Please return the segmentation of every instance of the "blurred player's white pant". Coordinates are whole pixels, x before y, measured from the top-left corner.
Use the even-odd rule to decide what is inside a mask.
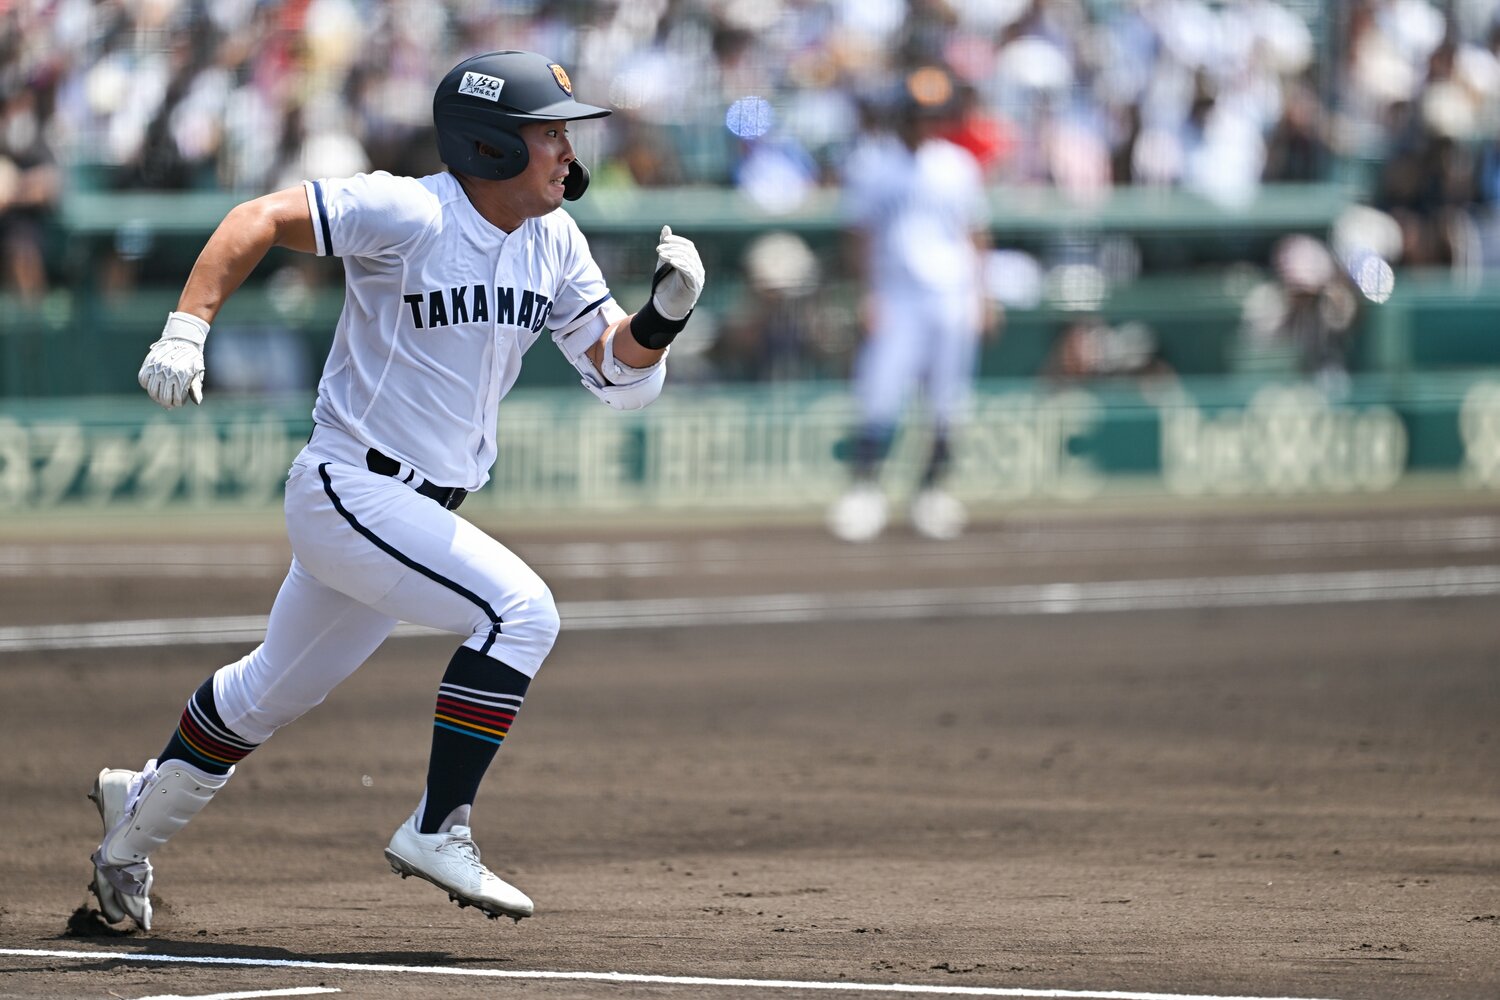
[[[372,654],[400,620],[465,635],[464,644],[533,677],[554,643],[560,622],[547,584],[516,555],[457,515],[392,478],[305,452],[293,464],[287,483],[285,504],[288,534],[295,556],[273,607],[264,643],[248,655],[215,674],[214,701],[225,724],[246,740],[257,744],[319,703]]]
[[[886,292],[877,294],[875,326],[855,363],[853,379],[861,420],[865,426],[893,427],[898,421],[915,385],[921,385],[933,418],[939,426],[949,427],[968,399],[976,369],[981,338],[978,293],[950,294],[906,291],[899,293]]]

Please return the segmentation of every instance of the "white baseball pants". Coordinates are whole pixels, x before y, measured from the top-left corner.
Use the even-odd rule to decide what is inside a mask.
[[[852,373],[856,398],[864,426],[895,427],[914,388],[921,385],[925,402],[938,426],[949,427],[967,400],[976,368],[981,339],[977,292],[946,294],[929,291],[884,291],[877,296],[875,324],[861,350]]]
[[[293,463],[286,486],[285,512],[294,561],[272,608],[265,641],[247,656],[215,673],[214,700],[223,722],[244,739],[257,744],[319,703],[374,652],[400,620],[465,635],[464,644],[533,678],[555,641],[560,621],[549,587],[518,556],[462,518],[395,479],[315,454],[309,446]]]

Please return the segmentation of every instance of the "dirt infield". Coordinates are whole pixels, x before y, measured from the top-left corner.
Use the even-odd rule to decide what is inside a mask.
[[[163,744],[186,697],[211,669],[244,653],[244,642],[111,649],[37,648],[0,652],[6,865],[0,909],[0,997],[138,997],[320,987],[359,997],[771,997],[857,984],[1246,997],[1491,1000],[1500,995],[1500,600],[1476,591],[1403,599],[1409,570],[1500,567],[1500,517],[1485,508],[1242,517],[1016,520],[985,525],[957,546],[922,543],[900,531],[868,547],[839,547],[811,527],[526,534],[513,543],[550,581],[564,610],[565,631],[487,781],[474,822],[487,861],[537,899],[538,916],[515,925],[456,908],[430,886],[390,875],[380,850],[421,793],[434,688],[453,643],[445,638],[394,638],[325,704],[254,753],[219,799],[157,857],[157,927],[149,934],[107,935],[82,912],[98,820],[84,794],[99,766],[137,766]],[[285,555],[274,531],[261,538],[164,550],[125,536],[93,558],[65,540],[0,544],[0,627],[39,625],[266,613]],[[1192,599],[1231,580],[1263,578],[1365,588],[1336,600]],[[485,970],[792,981],[788,986],[465,976]],[[927,611],[864,615],[856,605],[900,589]],[[634,616],[631,627],[566,627],[570,616],[610,606]],[[856,595],[800,621],[782,608],[812,595]],[[721,599],[757,598],[741,624],[709,624]],[[254,960],[236,965],[125,961],[120,955]],[[1119,604],[1087,603],[1090,580],[1118,583]],[[299,962],[383,964],[384,972],[295,965]],[[1142,581],[1172,581],[1175,606]],[[1156,610],[1100,610],[1156,600]]]

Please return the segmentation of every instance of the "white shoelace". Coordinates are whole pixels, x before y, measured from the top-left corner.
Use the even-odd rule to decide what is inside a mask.
[[[461,834],[456,832],[457,828],[447,832],[445,841],[436,850],[459,854],[479,865],[480,861],[480,852],[476,842],[467,833]]]

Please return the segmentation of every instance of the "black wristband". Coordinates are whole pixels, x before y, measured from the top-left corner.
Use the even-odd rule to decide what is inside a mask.
[[[632,336],[642,347],[652,350],[660,350],[668,346],[685,327],[692,311],[679,320],[669,320],[662,316],[655,307],[653,299],[649,298],[647,302],[631,319],[629,325]]]

